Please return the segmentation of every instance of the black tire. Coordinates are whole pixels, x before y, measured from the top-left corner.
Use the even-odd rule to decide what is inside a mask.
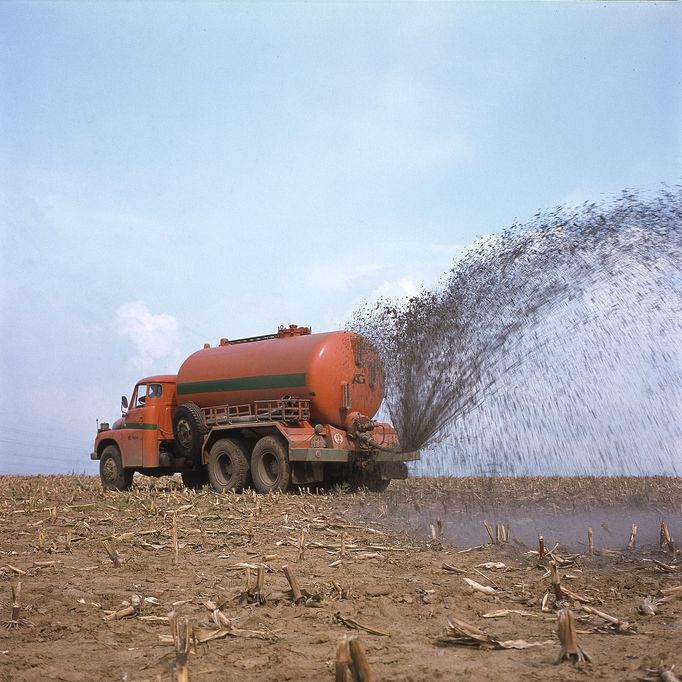
[[[286,445],[280,438],[271,436],[264,436],[256,443],[251,456],[251,473],[255,489],[261,493],[280,491],[286,491],[290,484],[290,465]]]
[[[377,474],[369,477],[368,481],[366,482],[366,486],[369,491],[373,492],[382,493],[386,490],[390,483],[392,479],[383,479]]]
[[[352,493],[364,488],[371,492],[383,493],[387,488],[390,483],[391,479],[382,479],[378,467],[373,467],[361,468],[357,467],[352,471],[350,486]]]
[[[233,490],[240,492],[244,489],[249,473],[249,466],[248,451],[239,440],[226,438],[217,441],[212,447],[209,456],[207,465],[208,479],[212,488],[217,492],[225,492]]]
[[[254,446],[256,441],[249,439],[244,439],[241,444],[247,454],[248,461],[251,462],[251,457]],[[244,487],[254,489],[253,482],[250,465]]]
[[[182,481],[185,487],[195,490],[199,490],[208,484],[208,474],[206,468],[182,471],[181,474]]]
[[[119,450],[116,445],[111,444],[105,447],[100,458],[99,470],[102,487],[106,490],[124,491],[131,488],[135,470],[123,467]]]
[[[322,482],[315,484],[318,488],[322,488],[326,493],[337,492],[344,490],[350,491],[351,487],[348,481],[348,476],[347,472],[348,466],[344,464],[326,463],[324,466],[324,476]]]
[[[200,408],[195,403],[186,403],[177,407],[173,415],[173,432],[175,440],[176,450],[178,455],[200,462],[203,443],[203,437],[206,432]]]

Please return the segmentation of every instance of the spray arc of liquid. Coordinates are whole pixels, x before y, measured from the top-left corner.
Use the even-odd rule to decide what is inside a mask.
[[[507,473],[561,473],[562,460],[574,463],[572,473],[587,471],[613,473],[616,460],[618,473],[641,471],[643,460],[658,461],[664,469],[674,468],[682,450],[682,371],[682,187],[664,188],[651,197],[627,191],[614,200],[540,212],[528,221],[477,241],[453,266],[441,285],[401,302],[382,301],[358,310],[349,326],[364,335],[381,356],[386,379],[385,410],[399,433],[403,450],[435,448],[446,457],[474,458]]]

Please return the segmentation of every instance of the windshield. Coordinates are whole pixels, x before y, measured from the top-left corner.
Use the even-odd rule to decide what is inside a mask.
[[[132,407],[137,408],[144,407],[148,399],[158,398],[162,395],[163,389],[162,384],[158,383],[151,383],[149,384],[139,384],[136,388],[133,394],[133,398],[131,402]]]
[[[134,391],[132,399],[130,404],[134,408],[144,407],[146,399],[147,389],[147,384],[139,384]]]

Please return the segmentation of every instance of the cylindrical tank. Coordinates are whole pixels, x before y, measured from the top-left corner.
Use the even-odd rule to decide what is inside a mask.
[[[218,347],[206,347],[189,356],[179,369],[177,376],[177,403],[194,402],[200,407],[248,404],[258,400],[278,400],[285,396],[310,400],[311,421],[318,423],[327,423],[340,428],[348,427],[350,414],[356,412],[371,418],[375,415],[381,403],[383,391],[383,375],[378,357],[362,336],[351,332],[338,331],[326,333],[295,335],[282,334],[262,340],[232,342],[222,341]]]

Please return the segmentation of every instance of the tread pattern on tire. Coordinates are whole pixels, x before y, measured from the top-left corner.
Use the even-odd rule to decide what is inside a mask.
[[[189,402],[178,406],[173,415],[173,433],[177,449],[180,455],[196,460],[200,460],[203,441],[203,437],[206,432],[201,410],[195,403]],[[190,444],[187,446],[183,444],[178,432],[178,427],[183,418],[190,427]]]
[[[352,493],[365,488],[371,492],[376,492],[381,493],[385,491],[390,483],[391,479],[382,479],[378,466],[371,467],[352,467],[350,475],[350,486]]]
[[[238,439],[224,438],[214,443],[209,454],[207,465],[207,474],[211,487],[217,492],[225,492],[231,490],[241,492],[246,485],[250,469],[248,450]],[[229,458],[232,471],[229,479],[226,479],[220,465],[221,460],[225,457]]]
[[[100,478],[103,489],[108,490],[124,491],[130,489],[133,481],[134,471],[131,469],[123,467],[119,449],[116,445],[110,444],[105,447],[100,458]],[[105,474],[105,469],[109,468],[108,462],[112,462],[118,475],[114,478]]]
[[[251,473],[254,486],[258,492],[263,493],[288,490],[290,486],[291,473],[286,444],[282,439],[275,436],[264,436],[256,443],[251,456]],[[262,465],[262,458],[267,454],[271,454],[276,458],[279,469],[279,474],[277,478],[274,482],[263,478],[260,474],[260,469]]]

